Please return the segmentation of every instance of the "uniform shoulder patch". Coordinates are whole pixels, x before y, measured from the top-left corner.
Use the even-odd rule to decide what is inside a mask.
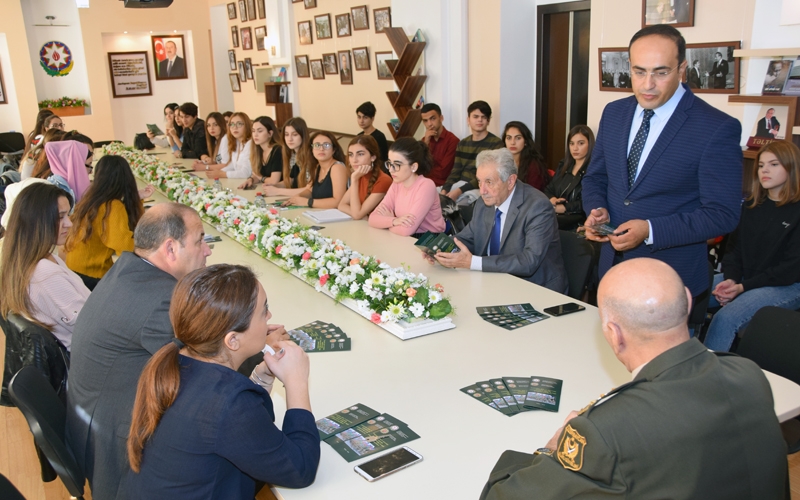
[[[561,437],[557,450],[556,457],[563,467],[570,470],[577,471],[581,470],[583,463],[584,450],[587,445],[587,439],[569,424],[567,424]]]

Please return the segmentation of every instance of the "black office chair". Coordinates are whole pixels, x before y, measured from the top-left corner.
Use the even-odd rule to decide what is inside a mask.
[[[36,443],[63,482],[70,495],[79,499],[83,498],[85,478],[71,451],[65,443],[66,409],[45,377],[34,366],[26,366],[15,375],[9,386],[9,391],[13,401],[23,414],[27,421]]]
[[[0,175],[8,170],[16,170],[20,163],[25,147],[25,138],[23,134],[18,132],[6,132],[0,134]]]
[[[7,500],[25,500],[25,498],[17,488],[4,476],[0,473],[0,498]]]
[[[688,325],[693,331],[696,338],[702,343],[706,333],[705,327],[708,311],[708,306],[710,301],[715,271],[712,263],[708,261],[708,273],[709,285],[708,289],[697,297],[692,305],[688,320]]]
[[[769,306],[761,309],[754,315],[739,343],[737,354],[752,360],[761,368],[776,374],[800,384],[800,312],[776,307]],[[789,448],[790,454],[800,451],[800,421],[796,418],[780,424]]]
[[[562,255],[567,274],[569,285],[568,295],[575,299],[582,300],[585,291],[595,263],[595,248],[590,242],[583,238],[579,238],[577,232],[571,231],[559,230],[559,235],[561,246]]]
[[[93,145],[95,149],[103,147],[112,143],[121,143],[124,141],[114,140],[110,140],[106,141],[102,141],[94,142]]]

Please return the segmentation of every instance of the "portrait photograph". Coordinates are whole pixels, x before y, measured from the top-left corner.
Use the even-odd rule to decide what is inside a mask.
[[[241,92],[241,89],[239,77],[237,73],[233,73],[229,75],[231,86],[231,90],[234,92]]]
[[[228,52],[231,72],[232,71],[236,71],[237,70],[237,66],[236,55],[235,50],[229,50]]]
[[[308,55],[299,55],[295,57],[295,61],[297,72],[297,76],[300,78],[306,78],[310,77],[309,64]]]
[[[335,53],[327,53],[322,55],[322,59],[325,73],[330,75],[334,75],[338,74],[338,67],[337,58]]]
[[[255,0],[256,2],[258,17],[258,19],[265,19],[266,17],[265,4],[265,0]]]
[[[373,10],[375,21],[375,33],[382,33],[384,29],[391,26],[391,16],[390,7],[382,8]]]
[[[773,60],[769,63],[762,90],[762,94],[778,94],[782,93],[792,67],[793,60]]]
[[[298,27],[299,45],[309,45],[313,43],[311,25],[311,21],[302,21],[298,23]]]
[[[255,4],[255,0],[246,0],[248,13],[248,20],[253,20],[257,19],[257,14]]]
[[[166,36],[151,36],[156,73],[156,80],[179,79],[184,79],[188,78],[188,74],[184,52],[184,40],[183,35],[168,35]]]
[[[642,27],[661,24],[669,24],[675,27],[689,27],[694,26],[694,18],[695,0],[642,0]]]
[[[238,76],[241,83],[246,82],[247,78],[247,74],[246,69],[244,63],[244,61],[239,61],[237,62],[238,68]]]
[[[267,30],[265,26],[259,27],[254,27],[254,34],[256,42],[256,47],[258,51],[266,50],[265,41],[267,34]]]
[[[330,14],[325,14],[323,15],[319,15],[314,17],[314,23],[315,21],[317,39],[326,39],[333,38],[331,27],[331,23]]]
[[[353,30],[365,30],[369,29],[369,19],[367,13],[367,6],[365,5],[363,6],[355,7],[351,8],[351,13],[353,25]]]
[[[236,11],[236,4],[232,2],[227,4],[228,16],[229,19],[234,20],[237,18]]]
[[[343,84],[349,85],[353,84],[352,63],[351,58],[351,54],[349,50],[339,51],[338,52],[339,69],[340,77],[340,83]]]
[[[609,91],[632,92],[631,81],[631,71],[629,55],[627,47],[622,48],[599,48],[600,91]]]
[[[252,29],[249,27],[244,27],[240,29],[241,33],[241,41],[243,50],[249,50],[253,49],[252,34]]]
[[[760,147],[774,140],[782,140],[786,139],[787,129],[791,137],[791,126],[787,126],[788,122],[789,107],[780,105],[770,104],[763,104],[760,109],[756,119],[751,128],[750,137],[754,139],[767,139],[767,141],[756,141],[755,147]]]
[[[310,69],[313,79],[324,79],[325,75],[323,70],[322,59],[315,59],[310,61]]]
[[[241,21],[244,22],[248,21],[246,4],[245,0],[239,0],[239,4],[240,16]]]
[[[317,0],[303,0],[304,4],[304,7],[307,9],[316,8],[317,6]]]
[[[244,61],[246,76],[248,79],[252,80],[254,79],[252,62],[251,58],[245,58]]]
[[[359,48],[353,48],[353,54],[354,64],[355,70],[361,71],[366,70],[370,70],[370,62],[368,48],[366,47],[361,47]]]
[[[239,38],[238,27],[236,26],[232,26],[231,28],[231,32],[232,46],[236,48],[240,47]]]
[[[336,15],[335,19],[337,30],[337,37],[344,37],[351,36],[350,15],[348,14],[344,14],[340,15]]]
[[[684,80],[694,93],[706,93],[739,94],[739,76],[740,68],[739,59],[733,57],[733,51],[741,47],[741,42],[720,42],[686,45],[686,55],[687,67]]]
[[[385,80],[389,80],[393,79],[391,71],[386,63],[387,60],[393,59],[393,54],[390,50],[386,52],[375,52],[376,62],[376,67],[377,71],[378,79]]]

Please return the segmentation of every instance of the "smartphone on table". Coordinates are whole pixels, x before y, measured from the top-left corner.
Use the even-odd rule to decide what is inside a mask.
[[[423,456],[405,446],[394,451],[382,455],[369,461],[354,467],[355,472],[371,482],[408,467],[423,460]]]
[[[573,302],[568,303],[544,309],[543,312],[552,316],[560,316],[580,311],[585,310],[585,307]]]

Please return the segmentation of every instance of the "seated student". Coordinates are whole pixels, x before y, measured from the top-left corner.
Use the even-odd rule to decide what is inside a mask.
[[[392,180],[380,167],[375,165],[376,161],[379,166],[382,161],[377,143],[371,136],[365,135],[355,136],[348,148],[348,161],[351,172],[349,188],[342,199],[338,207],[339,210],[348,214],[355,220],[367,218],[382,200],[392,184]]]
[[[338,142],[332,133],[321,131],[312,133],[309,139],[316,165],[313,171],[312,183],[303,191],[289,199],[285,204],[292,205],[306,205],[313,208],[337,208],[347,189],[348,170],[344,162],[344,154]]]
[[[217,112],[211,112],[206,119],[206,146],[208,153],[204,155],[193,163],[192,167],[194,171],[209,170],[220,170],[228,164],[230,160],[228,148],[227,126],[221,114]]]
[[[53,114],[45,118],[44,123],[44,130],[56,129],[65,130],[65,124],[61,118],[57,115]]]
[[[222,114],[225,121],[226,125],[229,123],[230,119],[230,118],[233,114],[233,112],[231,111],[227,111],[223,113]]]
[[[227,152],[229,159],[228,165],[215,165],[214,168],[210,167],[206,173],[207,177],[212,179],[223,178],[231,178],[242,179],[251,176],[252,168],[250,163],[252,143],[250,139],[252,138],[252,122],[246,114],[241,112],[236,112],[232,116],[228,125],[227,138]]]
[[[35,126],[26,138],[25,149],[23,153],[24,157],[33,147],[37,145],[39,141],[46,131],[44,122],[46,118],[54,114],[51,109],[40,109],[37,115]]]
[[[595,140],[592,130],[587,125],[577,125],[569,131],[567,139],[567,148],[564,159],[560,161],[553,178],[543,191],[554,207],[557,215],[559,229],[566,230],[574,230],[586,220],[582,202],[582,188],[581,181],[589,165]]]
[[[382,201],[369,217],[369,225],[376,228],[387,228],[393,233],[408,236],[424,233],[428,231],[439,233],[444,232],[445,224],[437,191],[432,181],[424,176],[432,167],[432,160],[430,152],[424,143],[409,137],[403,137],[394,142],[389,151],[389,159],[385,164],[393,179],[393,183]]]
[[[426,130],[422,140],[430,149],[433,160],[433,169],[425,176],[433,180],[437,187],[443,186],[452,170],[459,141],[455,135],[444,127],[442,114],[439,105],[428,103],[421,108],[421,118]]]
[[[24,156],[24,158],[20,165],[20,176],[22,180],[32,177],[33,173],[36,169],[37,165],[42,165],[46,164],[46,155],[44,152],[44,146],[49,142],[56,142],[61,141],[66,133],[59,129],[50,129],[41,136],[37,136],[38,140],[34,142],[30,150]]]
[[[113,265],[112,255],[121,256],[123,251],[132,252],[134,247],[133,232],[144,211],[136,182],[127,160],[119,156],[104,156],[98,162],[93,182],[80,203],[76,205],[72,219],[73,223],[65,248],[67,254],[65,259],[67,266],[78,274],[89,289],[93,290],[99,281]],[[146,188],[145,195],[149,197],[155,190],[151,184]]]
[[[252,125],[251,166],[251,175],[237,188],[241,189],[249,187],[256,183],[262,183],[266,186],[272,186],[277,185],[281,182],[283,165],[282,160],[281,147],[278,141],[280,134],[273,119],[267,116],[260,116],[254,120]]]
[[[178,104],[174,103],[170,103],[165,106],[164,111],[164,135],[156,135],[148,129],[146,133],[147,136],[156,147],[171,147],[173,142],[172,143],[171,131],[181,127],[177,127],[175,120],[175,111],[178,107]]]
[[[182,112],[180,111],[180,107],[176,105],[174,112],[175,127],[171,128],[167,130],[168,138],[173,154],[180,151],[186,131],[183,126],[184,120]]]
[[[461,205],[470,205],[479,197],[476,173],[475,159],[480,151],[487,149],[495,149],[503,147],[503,140],[486,130],[491,120],[492,109],[486,101],[475,101],[468,106],[468,124],[472,133],[460,141],[457,147],[454,164],[451,172],[441,190],[441,194],[447,196]]]
[[[158,350],[145,367],[139,380],[128,441],[128,456],[131,468],[122,486],[131,498],[254,498],[257,481],[294,488],[306,487],[314,481],[320,458],[320,440],[311,408],[308,388],[309,362],[307,354],[294,342],[279,341],[280,350],[274,355],[266,354],[249,379],[236,371],[245,360],[261,351],[267,343],[269,312],[267,295],[251,269],[236,265],[219,264],[187,274],[176,286],[169,315],[177,338]],[[286,411],[281,429],[274,424],[275,413],[269,393],[275,377],[285,385]]]
[[[174,153],[175,157],[180,158],[194,158],[198,159],[208,154],[205,136],[205,124],[203,120],[198,118],[198,107],[194,103],[188,102],[180,106],[181,114],[183,118],[183,124],[184,128],[182,142],[180,150]]]
[[[518,180],[526,183],[541,191],[547,186],[550,180],[550,175],[545,164],[544,158],[536,147],[530,130],[523,122],[513,121],[506,125],[502,135],[506,148],[512,153],[518,169]]]
[[[368,101],[363,103],[356,109],[358,125],[362,130],[358,135],[371,135],[377,142],[381,154],[381,158],[387,158],[388,150],[388,144],[385,135],[379,130],[372,125],[376,114],[376,108],[374,104]]]
[[[51,184],[38,182],[26,187],[18,196],[3,241],[3,250],[0,259],[0,285],[3,291],[0,295],[0,313],[6,319],[9,313],[15,313],[47,329],[69,350],[71,346],[73,330],[77,317],[90,293],[79,277],[67,267],[63,260],[52,253],[53,247],[64,244],[72,224],[69,218],[70,206],[69,195],[61,189]]]
[[[715,351],[728,351],[738,332],[747,325],[758,310],[766,306],[775,306],[792,310],[800,308],[800,190],[800,149],[791,142],[781,140],[762,146],[756,160],[758,167],[747,182],[752,193],[743,206],[739,225],[732,235],[723,259],[722,268],[725,280],[715,285],[712,293],[723,307],[714,315],[704,342],[707,347]]]
[[[91,153],[86,144],[72,140],[68,141],[51,142],[45,145],[46,162],[35,169],[33,173],[33,177],[44,179],[64,189],[71,197],[74,203],[79,202],[91,183],[88,176],[89,170],[86,165]]]
[[[76,141],[85,144],[88,150],[86,158],[84,163],[88,174],[92,174],[93,170],[94,154],[94,143],[92,139],[76,130],[72,130],[64,134],[62,141]]]
[[[299,117],[293,117],[285,122],[283,127],[282,160],[282,182],[276,185],[269,185],[264,188],[266,196],[277,196],[284,195],[293,196],[305,191],[306,187],[311,181],[311,164],[313,160],[309,139],[308,129],[305,121]]]

